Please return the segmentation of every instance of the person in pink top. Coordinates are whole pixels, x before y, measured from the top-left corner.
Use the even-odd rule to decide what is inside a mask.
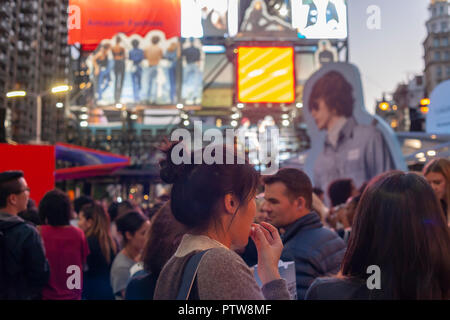
[[[53,190],[46,193],[39,205],[39,212],[41,220],[44,224],[39,227],[44,244],[46,256],[49,262],[50,268],[50,279],[47,285],[43,288],[42,295],[42,300],[81,300],[83,279],[83,271],[89,251],[88,244],[83,231],[76,227],[70,225],[70,220],[72,208],[70,201],[67,195],[61,191],[57,190]]]

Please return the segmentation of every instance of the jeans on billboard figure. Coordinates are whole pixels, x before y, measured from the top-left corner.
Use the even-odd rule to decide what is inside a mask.
[[[129,53],[129,59],[133,62],[132,71],[132,76],[133,94],[135,103],[140,102],[141,80],[142,76],[142,68],[141,64],[144,59],[144,54],[143,50],[139,48],[139,41],[135,39],[132,42],[133,49]]]
[[[176,99],[176,72],[177,62],[179,55],[179,49],[178,42],[172,42],[168,48],[164,57],[166,59],[169,61],[169,66],[167,69],[168,78],[170,83],[170,101],[171,103],[175,103]]]
[[[115,78],[114,97],[115,103],[119,103],[122,91],[125,74],[125,49],[121,45],[121,38],[118,36],[116,39],[116,44],[111,50],[114,60],[114,72]]]
[[[149,66],[148,91],[147,96],[150,103],[155,103],[157,99],[157,79],[159,66],[158,66],[160,62],[163,57],[163,51],[159,45],[160,40],[161,40],[159,36],[153,36],[151,39],[151,43],[149,47],[145,50],[145,56],[148,62]]]
[[[199,102],[202,92],[202,73],[200,70],[200,66],[201,54],[200,49],[194,46],[194,39],[189,40],[190,45],[186,48],[182,50],[182,56],[185,58],[186,64],[183,69],[183,75],[182,98],[188,103],[192,102],[193,103]]]
[[[108,52],[110,49],[110,44],[103,44],[100,49],[94,57],[93,61],[94,67],[94,73],[96,86],[97,100],[102,100],[102,96],[104,92],[108,87],[111,80],[110,70],[108,56]]]

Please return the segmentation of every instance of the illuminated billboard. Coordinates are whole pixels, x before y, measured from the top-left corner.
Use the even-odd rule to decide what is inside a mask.
[[[237,56],[237,79],[238,101],[244,103],[292,103],[295,99],[294,55],[294,51],[292,47],[239,47]]]
[[[292,27],[296,29],[299,38],[314,39],[346,39],[348,34],[347,25],[347,7],[346,0],[291,0],[292,22]]]
[[[292,26],[288,8],[285,4],[279,6],[279,9],[274,10],[270,10],[264,0],[253,0],[247,7],[243,1],[240,6],[241,11],[240,16],[243,16],[242,20],[239,24],[239,32],[235,38],[248,38],[252,40],[267,39],[271,39],[278,40],[282,39],[287,40],[291,39],[293,40],[297,39],[297,32]]]
[[[181,0],[181,37],[186,38],[222,38],[235,36],[237,32],[238,16],[238,0]]]
[[[160,30],[165,33],[167,38],[180,37],[180,0],[149,1],[137,0],[70,0],[68,10],[68,26],[69,32],[68,43],[71,44],[79,43],[83,45],[91,45],[95,47],[104,39],[108,39],[118,33],[123,33],[128,36],[133,34],[137,34],[143,37],[151,30]]]
[[[180,103],[187,105],[200,105],[203,91],[203,80],[204,54],[202,50],[201,42],[197,39],[188,39],[180,41],[178,37],[167,38],[161,30],[152,30],[143,37],[137,34],[127,36],[121,33],[115,35],[111,38],[102,40],[96,50],[89,55],[85,62],[89,70],[89,74],[93,89],[92,91],[94,104],[98,107],[111,107],[119,109],[126,105],[138,106],[143,107],[157,105],[174,105]]]

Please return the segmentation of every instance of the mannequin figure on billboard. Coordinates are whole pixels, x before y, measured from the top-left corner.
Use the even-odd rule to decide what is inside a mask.
[[[141,64],[144,59],[144,54],[143,50],[139,48],[139,44],[140,44],[139,40],[135,39],[131,41],[133,49],[129,53],[129,58],[133,63],[131,72],[132,78],[133,90],[134,102],[137,103],[140,101],[141,82],[142,72],[142,68]]]
[[[157,99],[157,86],[156,81],[158,73],[158,66],[160,61],[163,57],[163,51],[159,45],[160,37],[155,35],[151,39],[151,43],[144,53],[149,65],[149,77],[148,84],[149,82],[148,92],[147,96],[150,104],[155,103]]]
[[[183,70],[183,75],[182,98],[185,100],[187,104],[193,104],[200,103],[200,101],[202,90],[202,74],[200,70],[201,52],[199,48],[195,45],[194,40],[195,39],[191,38],[187,40],[188,44],[182,51],[181,55],[185,60],[185,64]]]
[[[98,52],[94,56],[93,61],[95,81],[96,85],[97,101],[102,100],[102,96],[104,92],[108,87],[111,80],[110,71],[108,67],[109,66],[108,53],[110,49],[110,43],[105,43],[100,46]]]
[[[114,61],[114,70],[115,80],[114,95],[115,103],[119,103],[122,91],[125,74],[125,50],[121,43],[122,39],[118,35],[116,38],[116,43],[111,50],[113,55]]]

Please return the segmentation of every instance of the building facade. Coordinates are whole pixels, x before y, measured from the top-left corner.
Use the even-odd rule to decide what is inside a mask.
[[[8,138],[19,143],[26,143],[34,139],[36,134],[37,104],[37,95],[42,94],[42,140],[52,142],[60,140],[64,131],[64,105],[58,104],[59,108],[55,107],[58,102],[64,103],[65,97],[49,94],[49,89],[54,86],[66,82],[69,74],[69,47],[67,43],[67,12],[68,0],[3,0],[0,9],[0,67],[2,71],[0,75],[0,123],[1,127],[0,140],[4,141]],[[6,98],[6,93],[14,90],[23,90],[27,92],[27,97]]]
[[[427,37],[423,43],[425,54],[425,68],[426,94],[430,95],[433,89],[441,82],[450,79],[450,0],[431,0],[429,8],[430,17],[426,23],[427,31]]]

